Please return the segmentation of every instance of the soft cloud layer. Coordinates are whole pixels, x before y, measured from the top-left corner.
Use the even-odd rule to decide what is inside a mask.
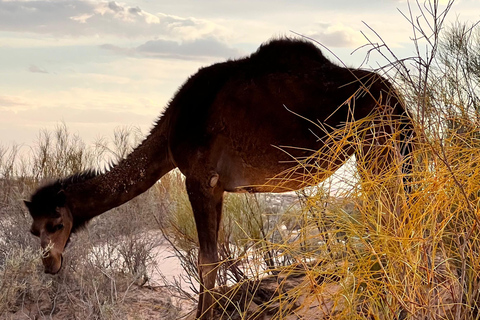
[[[42,128],[52,129],[61,122],[65,122],[72,132],[77,132],[88,141],[92,141],[99,137],[110,135],[116,127],[124,125],[139,125],[145,130],[149,128],[160,113],[162,106],[155,106],[155,111],[148,107],[149,102],[141,99],[129,101],[128,95],[117,93],[118,99],[113,101],[113,95],[106,94],[102,97],[95,97],[95,90],[89,93],[85,90],[73,90],[73,92],[58,93],[58,100],[48,98],[49,95],[45,96],[38,95],[29,99],[11,95],[0,95],[0,142],[33,143],[35,137]],[[73,99],[67,99],[69,94],[81,101],[72,104]],[[48,100],[52,103],[48,104]]]
[[[42,68],[35,65],[30,65],[29,69],[28,67],[29,72],[36,73],[45,73],[45,74],[49,73],[49,72]]]
[[[16,96],[4,95],[0,95],[0,110],[6,110],[11,107],[23,106],[26,104],[25,100],[21,98]]]
[[[121,5],[115,2],[97,2],[81,0],[76,1],[66,0],[41,0],[37,1],[0,1],[0,30],[3,31],[47,34],[59,37],[71,36],[75,37],[84,36],[95,36],[110,35],[127,37],[131,38],[159,36],[180,37],[184,39],[193,39],[213,34],[221,34],[223,28],[209,21],[191,18],[182,18],[161,13],[155,14],[148,13],[137,6],[133,7]]]
[[[115,111],[103,109],[84,109],[76,108],[54,107],[47,107],[43,108],[31,108],[27,110],[13,111],[4,111],[3,113],[9,120],[17,119],[27,123],[43,123],[64,121],[71,124],[85,123],[100,124],[106,124],[111,123],[116,124],[125,123],[126,119],[129,119],[128,123],[145,123],[152,122],[156,118],[149,115],[144,115],[138,114],[129,110],[121,111]],[[62,118],[52,118],[52,115],[57,115]]]
[[[354,48],[362,44],[363,39],[360,32],[353,29],[340,24],[328,24],[322,23],[318,25],[317,29],[318,30],[308,35],[312,38],[318,41],[324,45],[328,47],[345,47]]]
[[[125,48],[109,44],[102,45],[101,48],[120,54],[139,57],[161,58],[192,59],[217,57],[224,58],[231,58],[238,57],[243,54],[239,50],[232,48],[221,42],[213,38],[206,38],[204,39],[198,39],[191,41],[187,41],[180,43],[168,40],[151,40],[135,48]]]

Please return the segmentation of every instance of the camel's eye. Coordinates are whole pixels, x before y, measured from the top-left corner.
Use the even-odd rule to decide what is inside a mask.
[[[61,222],[60,224],[49,226],[48,225],[47,230],[49,233],[53,233],[63,229],[64,227],[64,226]]]

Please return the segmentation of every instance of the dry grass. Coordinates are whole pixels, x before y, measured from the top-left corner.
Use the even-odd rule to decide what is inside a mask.
[[[86,147],[80,138],[70,133],[63,123],[53,132],[42,131],[34,149],[25,151],[17,147],[0,149],[0,156],[0,319],[35,319],[42,318],[65,319],[141,319],[153,314],[164,319],[177,319],[181,313],[181,300],[174,297],[182,293],[174,288],[150,288],[148,269],[156,268],[155,250],[161,243],[161,237],[154,237],[150,231],[156,226],[157,215],[162,215],[163,209],[157,200],[165,195],[167,191],[155,188],[128,203],[92,221],[87,230],[74,235],[64,257],[64,266],[58,275],[50,276],[43,273],[38,240],[29,233],[31,219],[23,206],[22,199],[26,199],[40,181],[66,175],[92,167],[102,165],[98,160],[113,161],[127,154],[139,136],[129,129],[118,129],[111,140],[104,139],[98,142],[95,147]]]
[[[330,180],[308,191],[309,197],[300,199],[301,210],[296,207],[275,215],[276,226],[271,227],[265,220],[273,217],[262,204],[253,208],[244,203],[258,203],[258,196],[228,196],[220,248],[235,248],[221,251],[223,261],[219,270],[222,288],[215,291],[219,303],[215,310],[219,318],[228,319],[479,319],[480,287],[479,238],[480,142],[479,90],[480,78],[480,32],[478,27],[460,24],[446,28],[442,23],[452,3],[442,12],[437,2],[418,3],[419,19],[414,9],[405,15],[412,25],[415,34],[414,41],[418,51],[416,57],[400,61],[379,37],[379,43],[371,43],[371,53],[377,52],[389,61],[384,70],[391,81],[397,84],[416,124],[416,134],[413,173],[409,176],[411,193],[407,195],[402,191],[401,157],[394,157],[381,175],[372,172],[371,162],[361,156],[357,157],[358,169],[347,182],[343,176],[342,190],[337,190],[338,180]],[[347,124],[329,137],[336,142],[329,147],[339,153],[346,144],[360,145],[364,131],[372,130],[372,118]],[[173,238],[187,238],[189,243],[175,243],[184,253],[196,249],[196,238],[190,214],[175,213],[175,219],[182,215],[181,220],[170,221],[178,233]],[[391,136],[379,152],[393,153],[399,136]],[[221,279],[238,279],[239,271],[249,279],[232,286]],[[316,162],[299,160],[299,165],[307,168]],[[237,205],[230,211],[228,203],[245,202]],[[314,181],[318,176],[306,175],[305,180]],[[193,253],[187,262],[194,265]],[[287,232],[278,232],[287,225]]]

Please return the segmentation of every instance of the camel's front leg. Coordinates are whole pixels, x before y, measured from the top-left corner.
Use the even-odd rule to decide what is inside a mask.
[[[190,178],[187,177],[186,184],[187,190],[192,207],[195,219],[199,242],[199,246],[198,265],[200,281],[200,291],[197,315],[197,319],[212,319],[213,315],[213,297],[210,291],[214,288],[216,279],[218,259],[217,244],[218,231],[222,212],[223,194],[224,192],[222,188],[216,185],[212,186],[209,180]]]

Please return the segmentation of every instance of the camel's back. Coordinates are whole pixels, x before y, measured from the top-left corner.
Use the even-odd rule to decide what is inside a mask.
[[[322,52],[311,43],[303,40],[280,39],[271,41],[263,45],[253,54],[245,58],[218,63],[201,69],[187,80],[171,101],[165,115],[169,117],[172,144],[177,145],[182,144],[185,140],[197,145],[202,144],[203,137],[202,133],[213,112],[212,107],[221,95],[226,96],[233,90],[246,86],[264,81],[265,77],[275,78],[279,76],[292,77],[300,76],[304,78],[314,74],[327,74],[329,69],[343,69],[336,66],[323,56]],[[240,96],[236,91],[230,98],[234,102]],[[242,91],[241,96],[246,96],[256,93]],[[312,76],[310,80],[318,84],[318,79]]]

